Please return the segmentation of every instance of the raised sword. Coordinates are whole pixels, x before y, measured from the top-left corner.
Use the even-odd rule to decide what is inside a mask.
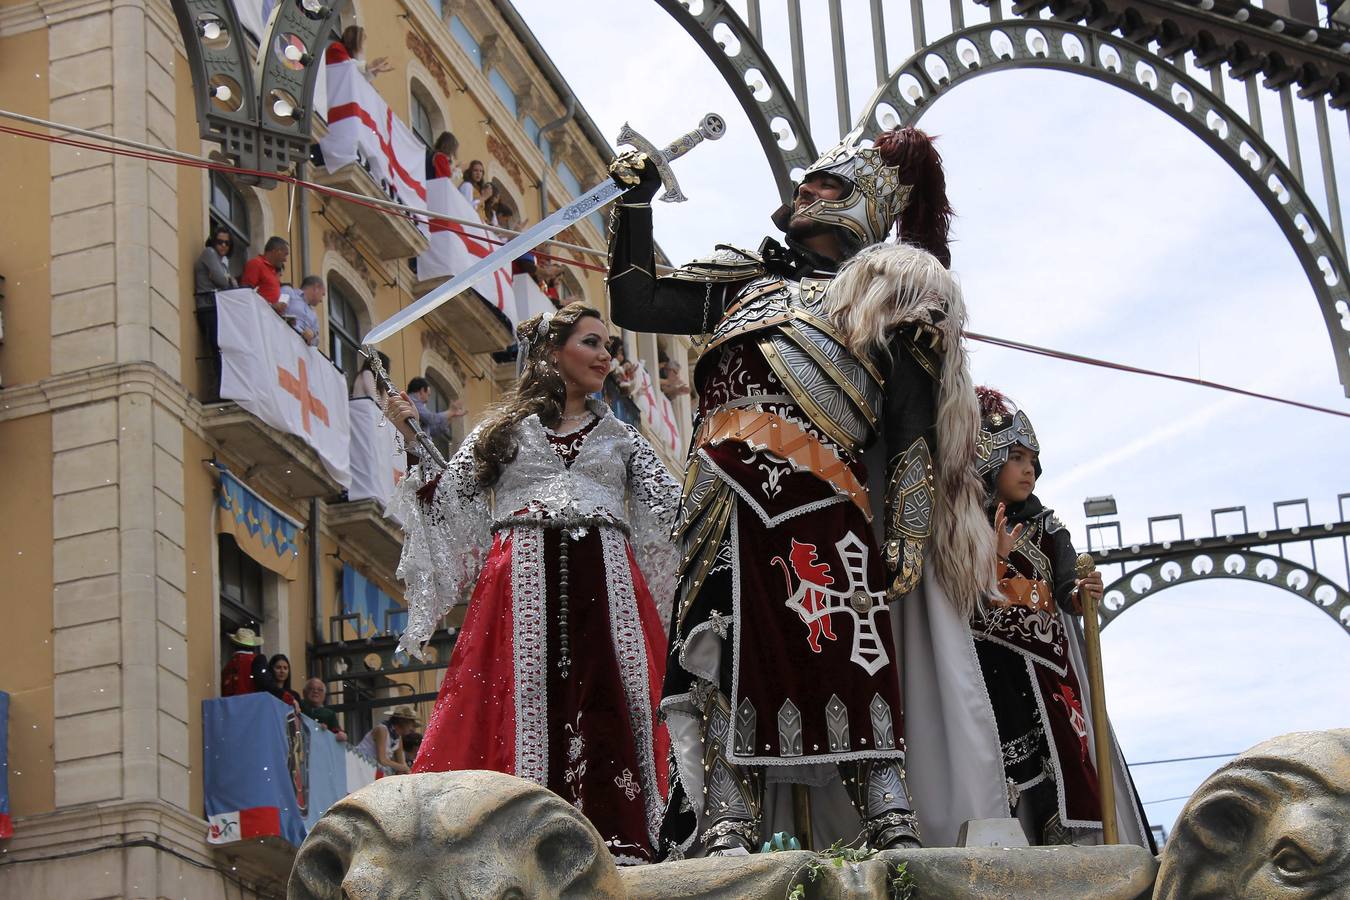
[[[373,327],[361,342],[366,345],[376,345],[440,306],[497,269],[526,253],[574,223],[597,210],[629,190],[633,186],[621,186],[611,179],[606,180],[488,255],[401,311]],[[665,189],[660,199],[669,203],[686,200],[668,164],[687,153],[704,140],[717,140],[725,134],[726,125],[721,116],[709,113],[696,128],[660,150],[625,123],[618,137],[618,144],[629,146],[645,154],[656,167]]]

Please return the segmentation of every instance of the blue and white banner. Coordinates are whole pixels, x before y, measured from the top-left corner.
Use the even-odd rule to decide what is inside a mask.
[[[295,580],[299,553],[297,538],[302,527],[266,502],[224,468],[217,465],[221,478],[218,499],[217,532],[231,535],[242,549],[259,564],[289,580]]]
[[[350,565],[344,565],[342,579],[342,610],[344,614],[355,614],[359,617],[354,634],[344,634],[344,639],[357,639],[386,634],[399,634],[407,625],[407,611],[405,607]]]
[[[254,693],[203,701],[204,806],[208,822],[208,843],[227,844],[242,840],[277,837],[297,847],[331,804],[375,779],[375,768],[334,738],[333,734],[268,693]]]
[[[0,691],[0,840],[12,837],[14,832],[10,813],[8,775],[8,734],[10,698],[8,693]]]

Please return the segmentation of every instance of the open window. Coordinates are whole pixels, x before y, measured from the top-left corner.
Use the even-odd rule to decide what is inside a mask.
[[[241,274],[245,263],[251,255],[253,224],[245,196],[229,177],[219,172],[211,172],[210,177],[210,189],[209,212],[211,235],[222,229],[231,235],[234,244],[228,257],[230,273],[237,277]]]

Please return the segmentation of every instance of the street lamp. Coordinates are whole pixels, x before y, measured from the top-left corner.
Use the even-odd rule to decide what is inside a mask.
[[[1084,502],[1084,512],[1087,517],[1097,517],[1117,514],[1117,505],[1113,494],[1087,498]]]
[[[1085,516],[1096,521],[1089,523],[1086,530],[1088,552],[1093,550],[1095,536],[1099,548],[1121,545],[1121,530],[1118,521],[1102,523],[1101,516],[1115,516],[1117,512],[1117,505],[1113,494],[1086,498],[1083,505]],[[1102,541],[1102,535],[1113,530],[1116,538],[1113,544]]]
[[[347,0],[280,0],[260,37],[256,52],[251,39],[241,26],[232,0],[171,0],[192,72],[199,129],[203,139],[220,143],[225,153],[237,167],[268,173],[290,171],[295,163],[307,160],[310,151],[313,97],[323,46]],[[239,179],[271,188],[276,181],[258,177]]]

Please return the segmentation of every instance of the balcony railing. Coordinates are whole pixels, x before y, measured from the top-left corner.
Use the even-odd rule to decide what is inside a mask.
[[[416,257],[427,249],[428,240],[411,217],[355,203],[346,203],[339,206],[341,216],[349,220],[358,236],[381,260],[395,260]],[[312,179],[319,184],[366,196],[387,199],[387,195],[367,169],[365,160],[358,160],[342,166],[333,172],[317,166]]]

